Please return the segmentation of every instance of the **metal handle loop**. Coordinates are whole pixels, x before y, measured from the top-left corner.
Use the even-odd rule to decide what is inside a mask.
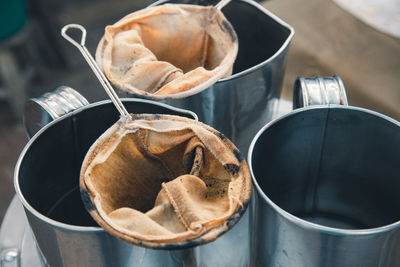
[[[337,75],[330,77],[322,77],[306,78],[299,76],[296,80],[294,85],[293,104],[294,109],[298,108],[311,106],[316,105],[328,105],[332,104],[343,105],[348,105],[347,97],[344,85],[342,79]]]
[[[89,104],[86,98],[70,87],[66,86],[61,86],[50,92],[44,94],[39,97],[29,99],[25,102],[23,118],[23,122],[28,138],[32,137],[37,132],[43,127],[51,121],[77,109],[85,106]]]
[[[78,48],[82,47],[80,46],[85,46],[86,38],[86,34],[87,34],[86,30],[82,25],[78,24],[68,24],[63,27],[61,31],[61,35],[67,40],[71,43]],[[82,33],[81,39],[80,43],[76,42],[73,38],[68,35],[67,32],[70,28],[79,29]]]
[[[108,95],[121,115],[130,119],[131,117],[112,87],[108,80],[93,58],[90,53],[87,49],[85,45],[86,35],[86,29],[82,25],[76,24],[68,24],[63,27],[61,31],[61,35],[68,41],[78,48],[96,76],[102,85]],[[67,32],[70,28],[81,29],[82,35],[80,43],[78,43],[67,34]]]

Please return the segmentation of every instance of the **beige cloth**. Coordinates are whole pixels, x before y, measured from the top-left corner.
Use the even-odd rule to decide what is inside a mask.
[[[212,241],[231,227],[233,217],[233,223],[237,221],[249,201],[251,192],[251,180],[247,164],[233,144],[221,134],[212,128],[194,120],[168,115],[134,115],[133,120],[121,119],[101,136],[92,146],[88,152],[82,166],[80,182],[81,191],[85,205],[94,219],[108,232],[128,242],[146,246],[159,248],[171,243],[178,244],[196,240],[200,243]]]
[[[96,61],[110,81],[124,91],[134,95],[137,94],[154,99],[181,98],[200,92],[224,77],[229,76],[238,51],[237,35],[220,10],[212,10],[210,6],[166,4],[164,5],[151,7],[129,14],[113,25],[106,27],[104,36],[99,43],[96,53]]]

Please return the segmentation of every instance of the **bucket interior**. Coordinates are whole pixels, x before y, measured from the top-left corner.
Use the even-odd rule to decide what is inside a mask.
[[[227,19],[232,25],[238,37],[239,45],[238,54],[233,69],[233,74],[239,73],[265,61],[278,52],[290,36],[291,32],[289,28],[283,26],[264,12],[263,10],[245,1],[232,1],[221,10]],[[192,0],[188,1],[182,0],[176,0],[174,1],[163,1],[159,4],[169,3],[207,5],[214,5],[220,1],[204,0]]]
[[[100,135],[119,119],[119,114],[111,103],[92,106],[66,116],[49,127],[38,136],[34,137],[34,141],[24,155],[20,166],[18,179],[21,192],[27,202],[39,213],[59,222],[79,226],[97,226],[96,222],[92,219],[84,207],[80,197],[79,186],[79,175],[82,162],[89,148]],[[134,113],[168,114],[194,118],[188,113],[182,113],[163,106],[143,102],[125,101],[124,104],[129,112]]]
[[[255,144],[251,163],[257,182],[266,196],[282,209],[302,219],[322,225],[345,229],[365,229],[383,226],[396,222],[400,219],[400,125],[388,120],[356,108],[335,108],[313,108],[294,113],[274,123],[263,132]]]

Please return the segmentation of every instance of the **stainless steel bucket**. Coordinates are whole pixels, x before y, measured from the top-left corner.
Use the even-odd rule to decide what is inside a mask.
[[[203,246],[181,247],[174,250],[157,250],[140,247],[122,241],[108,234],[93,221],[83,206],[79,192],[79,172],[83,158],[92,143],[120,117],[110,101],[104,101],[84,106],[87,102],[69,88],[61,89],[31,101],[30,110],[37,110],[36,114],[28,111],[26,115],[43,114],[32,119],[37,123],[29,123],[30,117],[25,120],[28,133],[34,133],[36,124],[43,125],[51,118],[55,119],[38,131],[30,140],[22,152],[16,165],[14,179],[16,192],[24,207],[28,220],[40,249],[49,265],[54,267],[61,266],[234,266],[247,266],[249,261],[249,250],[235,251],[236,244],[247,238],[250,233],[241,231],[242,220],[229,231],[214,241]],[[179,115],[197,119],[194,113],[152,101],[136,99],[124,99],[123,102],[129,112],[136,113],[158,113]],[[39,113],[43,107],[45,112]],[[62,113],[68,113],[58,118]]]
[[[199,120],[213,127],[226,135],[239,149],[243,154],[247,153],[251,140],[260,128],[274,117],[278,109],[278,100],[280,96],[285,67],[286,58],[290,43],[294,33],[294,29],[253,0],[234,0],[222,9],[223,12],[236,31],[239,42],[239,52],[233,70],[233,76],[222,79],[212,86],[198,94],[181,99],[164,100],[168,104],[193,111],[199,116]],[[167,3],[186,3],[202,5],[214,4],[218,1],[206,0],[194,0],[170,1],[162,0],[153,4],[156,5]]]
[[[269,123],[259,131],[252,142],[248,156],[248,160],[255,188],[253,210],[255,235],[253,261],[254,266],[342,266],[375,266],[400,266],[400,140],[400,123],[384,115],[362,108],[347,106],[343,85],[338,77],[328,78],[298,79],[295,88],[295,106],[306,106]]]

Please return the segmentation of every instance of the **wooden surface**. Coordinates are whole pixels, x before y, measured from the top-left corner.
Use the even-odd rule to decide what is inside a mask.
[[[306,77],[338,75],[343,79],[351,105],[369,108],[400,120],[400,41],[377,31],[358,20],[329,0],[271,0],[261,4],[294,27],[296,33],[289,54],[283,94],[284,98],[291,98],[293,83],[296,77],[300,75]]]

